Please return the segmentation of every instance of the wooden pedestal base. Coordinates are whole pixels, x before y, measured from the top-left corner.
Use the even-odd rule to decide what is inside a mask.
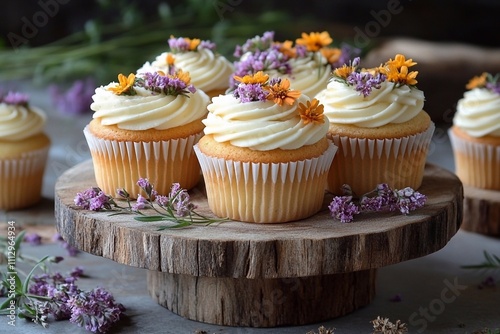
[[[148,271],[148,290],[153,299],[166,308],[183,317],[202,322],[230,326],[267,327],[302,325],[326,320],[342,316],[370,303],[375,295],[376,269],[348,273],[318,276],[268,279],[221,278],[178,275],[152,271]]]
[[[464,213],[463,222],[461,227],[465,230],[490,236],[500,238],[500,191],[486,190],[468,186],[464,186]]]
[[[55,217],[58,231],[67,242],[78,249],[125,264],[148,269],[148,289],[153,299],[173,312],[192,320],[230,326],[270,327],[313,323],[344,315],[370,303],[375,295],[376,269],[385,266],[427,255],[444,247],[459,229],[463,211],[463,186],[454,174],[432,165],[426,167],[423,184],[418,190],[427,196],[426,206],[404,217],[399,212],[361,213],[350,225],[333,220],[327,208],[332,198],[330,194],[325,194],[323,210],[308,219],[282,224],[255,224],[232,221],[206,226],[193,226],[189,228],[157,230],[169,222],[148,223],[135,221],[132,215],[111,215],[107,212],[83,210],[75,206],[73,200],[76,194],[96,185],[92,162],[88,161],[69,169],[58,179],[55,189]],[[212,216],[202,182],[189,192],[200,214]],[[130,192],[138,189],[126,189]]]

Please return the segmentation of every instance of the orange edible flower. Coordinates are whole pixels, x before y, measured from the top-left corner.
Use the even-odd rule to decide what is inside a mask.
[[[173,65],[175,61],[175,57],[170,53],[168,53],[166,57],[166,62],[168,66],[172,66]]]
[[[336,62],[340,59],[342,53],[341,49],[337,48],[336,48],[325,47],[320,49],[321,54],[327,59],[328,63],[332,64]]]
[[[246,75],[243,77],[235,76],[233,77],[235,80],[244,84],[259,84],[263,85],[264,84],[268,81],[269,77],[270,76],[266,74],[265,75],[263,71],[258,71],[258,72],[252,75],[253,74]]]
[[[333,41],[328,32],[324,31],[320,33],[318,32],[311,32],[310,34],[302,33],[302,38],[296,39],[296,44],[306,46],[306,50],[314,52],[317,51],[326,46],[330,45]]]
[[[199,39],[195,39],[197,38],[192,39],[188,38],[184,38],[184,39],[189,45],[189,50],[191,51],[195,51],[200,43],[202,41]]]
[[[476,88],[485,87],[487,81],[487,77],[488,73],[486,72],[484,72],[480,75],[482,76],[476,76],[471,79],[470,80],[466,86],[467,87],[465,88],[470,90]]]
[[[114,87],[109,87],[108,89],[117,95],[121,95],[128,92],[133,87],[135,80],[135,74],[131,73],[130,73],[128,77],[120,73],[118,77],[119,84]]]
[[[296,56],[296,52],[294,48],[293,47],[293,41],[291,41],[287,40],[282,43],[277,43],[279,46],[279,51],[283,54],[291,58],[297,57]]]
[[[341,67],[336,68],[333,72],[334,75],[343,79],[347,79],[348,76],[356,70],[357,69],[353,66],[350,66],[346,64],[345,64]]]
[[[287,78],[280,81],[282,82],[277,83],[272,86],[265,86],[262,88],[270,93],[266,96],[268,100],[273,100],[277,104],[281,106],[285,103],[285,104],[292,105],[295,101],[301,94],[301,92],[297,90],[290,90],[290,82]]]
[[[305,124],[312,123],[317,124],[324,123],[324,105],[318,103],[320,101],[315,98],[312,101],[308,100],[305,106],[303,103],[299,103],[298,109],[302,120]]]
[[[404,66],[409,67],[411,67],[417,64],[415,61],[414,63],[412,59],[410,59],[406,60],[405,56],[401,54],[397,54],[394,60],[391,59],[385,63],[388,65],[392,65],[398,68],[400,68]]]
[[[191,77],[190,79],[190,74],[189,72],[185,72],[180,69],[175,73],[176,74],[170,77],[175,78],[177,78],[184,82],[187,85],[191,84],[190,83]]]
[[[408,72],[408,66],[402,66],[399,68],[393,65],[387,65],[384,67],[380,67],[380,71],[387,76],[387,80],[391,82],[402,84],[406,84],[411,86],[417,84],[416,76],[418,75],[418,71],[414,71]]]

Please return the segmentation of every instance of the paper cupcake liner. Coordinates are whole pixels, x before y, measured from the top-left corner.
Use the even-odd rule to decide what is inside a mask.
[[[493,190],[500,190],[500,146],[496,146],[482,143],[468,141],[455,135],[450,128],[448,132],[451,144],[454,152],[455,166],[455,173],[464,184],[474,187]]]
[[[92,135],[86,126],[84,132],[92,157],[97,185],[107,194],[114,195],[117,189],[125,188],[134,199],[139,194],[140,189],[136,184],[139,178],[147,178],[160,194],[168,194],[173,183],[179,183],[182,188],[190,189],[196,185],[201,177],[199,164],[193,150],[193,145],[197,143],[203,133],[201,132],[188,137],[155,142],[125,142],[102,139]]]
[[[429,146],[436,126],[432,122],[428,129],[422,133],[400,138],[373,139],[359,138],[350,138],[345,136],[335,135],[331,137],[335,145],[339,146],[339,151],[332,164],[328,179],[328,190],[337,195],[342,194],[341,187],[347,183],[358,197],[372,190],[380,183],[388,183],[391,187],[398,188],[411,187],[415,189],[421,186]]]
[[[275,223],[286,222],[305,218],[314,214],[319,211],[323,202],[327,175],[337,149],[331,142],[328,148],[320,157],[293,162],[283,163],[259,163],[235,161],[204,155],[195,144],[194,149],[200,163],[205,182],[209,207],[218,217],[227,217],[234,220],[257,223]]]
[[[0,159],[0,209],[5,210],[22,209],[37,203],[41,198],[41,191],[43,182],[43,178],[49,150],[49,146],[44,148],[25,153],[21,157],[13,159]]]

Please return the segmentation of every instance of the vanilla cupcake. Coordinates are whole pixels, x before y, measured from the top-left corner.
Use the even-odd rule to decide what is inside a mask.
[[[325,107],[324,113],[330,122],[328,135],[339,148],[328,178],[328,190],[335,194],[341,194],[343,184],[349,185],[358,197],[374,189],[379,183],[386,183],[393,188],[401,189],[407,186],[417,190],[421,185],[429,147],[435,127],[428,114],[423,110],[424,102],[424,93],[415,86],[417,72],[409,72],[408,68],[416,64],[411,59],[407,60],[403,55],[396,55],[395,60],[390,60],[378,68],[358,70],[359,57],[353,63],[334,70],[332,78],[326,89],[319,93],[316,97]]]
[[[195,147],[204,177],[209,207],[218,216],[240,221],[256,223],[282,223],[306,218],[319,211],[323,202],[327,174],[337,148],[327,139],[328,121],[322,114],[322,105],[295,90],[290,90],[288,80],[275,79],[268,81],[268,76],[259,71],[256,75],[237,78],[241,83],[233,93],[214,97],[208,107],[209,113],[205,121],[205,134]]]
[[[192,148],[202,135],[204,126],[201,121],[207,114],[208,97],[202,90],[197,90],[190,84],[189,74],[180,71],[172,75],[162,75],[158,73],[145,73],[137,79],[133,73],[127,77],[119,75],[119,83],[114,82],[97,88],[92,98],[93,102],[90,107],[94,112],[92,121],[85,127],[84,131],[92,157],[97,185],[106,193],[113,194],[120,188],[125,188],[134,198],[139,192],[136,182],[141,178],[147,178],[161,195],[169,192],[172,183],[179,183],[185,190],[195,186],[201,177],[200,168]]]
[[[0,97],[0,144],[1,148],[0,153],[0,210],[6,210],[23,209],[31,206],[40,201],[44,173],[50,145],[50,138],[43,132],[47,117],[44,111],[29,104],[27,96],[21,93],[9,92],[6,96]]]
[[[233,64],[222,55],[216,52],[216,47],[215,43],[205,40],[185,38],[180,37],[178,38],[172,37],[168,40],[170,52],[164,52],[157,56],[154,61],[145,63],[137,72],[138,74],[148,72],[152,72],[161,71],[165,73],[171,73],[178,69],[189,72],[191,77],[191,82],[197,89],[202,90],[211,98],[220,94],[224,94],[229,87],[230,77],[233,71]]]
[[[309,34],[303,33],[301,38],[296,39],[295,44],[291,41],[278,42],[274,40],[274,32],[269,31],[261,35],[247,40],[244,45],[236,47],[234,55],[239,59],[235,62],[235,75],[240,77],[260,71],[268,74],[270,78],[277,78],[288,79],[294,89],[300,90],[304,95],[313,97],[327,86],[333,66],[341,66],[357,50],[346,47],[341,49],[328,46],[334,41],[327,32],[313,32]],[[233,82],[232,87],[236,87],[237,83]]]
[[[453,119],[453,126],[448,130],[454,154],[456,174],[464,184],[473,187],[492,190],[500,190],[500,85],[498,81],[498,75],[494,77],[488,73],[484,73],[480,76],[474,78],[466,85],[467,90],[457,104],[457,109]]]

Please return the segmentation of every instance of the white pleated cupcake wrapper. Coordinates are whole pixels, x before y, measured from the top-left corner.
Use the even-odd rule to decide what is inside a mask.
[[[351,138],[333,134],[332,139],[335,145],[347,148],[342,150],[343,155],[346,156],[350,153],[353,158],[359,151],[361,158],[378,159],[382,158],[384,155],[388,159],[392,153],[395,159],[396,157],[405,155],[405,153],[420,150],[426,148],[430,143],[436,126],[431,121],[431,124],[427,130],[421,133],[401,138],[380,139]]]
[[[449,128],[448,132],[451,144],[454,150],[462,153],[473,159],[485,162],[486,163],[493,163],[500,164],[500,146],[497,146],[479,143],[464,140],[454,135],[453,131]]]
[[[44,148],[25,153],[21,157],[13,159],[0,159],[0,174],[2,178],[6,178],[10,179],[29,176],[39,172],[44,169],[46,164],[49,148],[48,146]]]
[[[192,146],[197,143],[203,134],[202,132],[183,138],[174,139],[163,141],[148,142],[116,141],[97,138],[91,134],[86,126],[84,132],[90,150],[96,152],[100,153],[109,158],[116,158],[128,156],[129,160],[140,160],[144,154],[147,161],[154,160],[158,160],[162,158],[166,161],[175,157],[179,153],[181,161],[186,158],[189,158],[193,153]]]
[[[305,181],[328,171],[338,148],[334,144],[330,143],[328,148],[323,154],[318,157],[295,162],[279,163],[262,163],[244,162],[228,160],[221,158],[207,156],[201,152],[197,145],[193,146],[203,172],[215,172],[217,177],[227,178],[231,182],[239,182],[243,181],[246,184],[251,183],[256,184],[260,182],[269,182],[276,183],[280,180],[283,184],[288,178],[290,182],[301,182],[304,178]]]

